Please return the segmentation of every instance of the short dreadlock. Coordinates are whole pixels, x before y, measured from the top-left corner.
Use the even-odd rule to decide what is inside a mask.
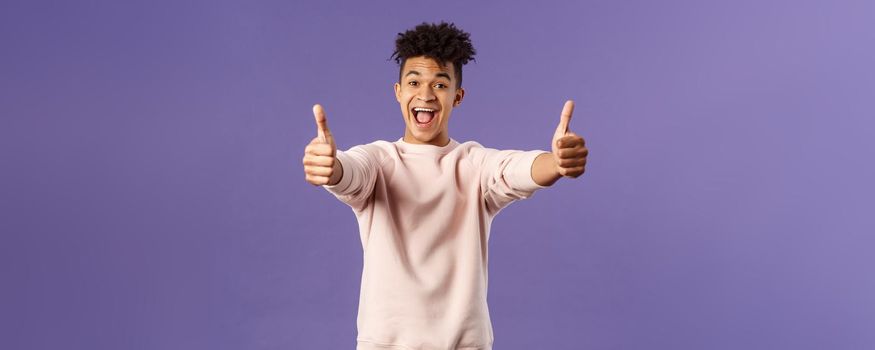
[[[453,23],[442,22],[438,24],[431,24],[424,22],[414,28],[403,33],[398,33],[395,50],[391,56],[399,65],[399,70],[403,69],[405,61],[411,57],[424,56],[434,59],[442,66],[446,66],[446,62],[452,62],[454,66],[454,73],[457,78],[456,87],[460,89],[462,81],[462,66],[472,60],[476,52],[471,43],[469,34],[455,27]],[[403,70],[398,74],[400,82]]]

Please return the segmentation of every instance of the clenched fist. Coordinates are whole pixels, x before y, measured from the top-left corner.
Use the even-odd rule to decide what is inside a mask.
[[[560,122],[554,134],[552,142],[552,152],[556,166],[556,171],[562,176],[576,178],[585,172],[586,158],[588,154],[584,139],[580,136],[568,130],[568,126],[573,112],[574,106],[573,101],[569,100],[565,104],[560,117]]]
[[[313,106],[313,111],[317,126],[317,136],[306,146],[303,162],[306,181],[314,185],[333,185],[338,183],[342,175],[342,167],[335,157],[336,153],[336,145],[327,125],[327,120],[321,105],[317,104]]]

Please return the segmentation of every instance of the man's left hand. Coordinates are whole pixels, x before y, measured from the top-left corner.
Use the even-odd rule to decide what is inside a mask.
[[[552,151],[557,173],[562,176],[576,178],[585,172],[586,159],[588,152],[583,138],[569,130],[569,125],[572,115],[574,107],[574,101],[568,100],[565,104],[560,117],[560,122],[554,134],[552,142]]]

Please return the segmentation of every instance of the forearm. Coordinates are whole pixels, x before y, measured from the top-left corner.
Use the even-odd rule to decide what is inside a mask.
[[[556,182],[561,176],[558,171],[558,167],[552,154],[544,152],[536,157],[531,169],[531,177],[538,185],[545,186],[550,186]]]

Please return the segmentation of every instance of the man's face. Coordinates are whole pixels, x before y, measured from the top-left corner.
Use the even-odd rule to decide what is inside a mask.
[[[452,62],[447,62],[443,68],[433,59],[422,56],[408,58],[404,64],[400,83],[394,84],[396,98],[399,103],[406,125],[406,130],[403,140],[410,143],[444,146],[449,142],[448,129],[448,123],[452,108],[460,104],[465,90],[456,88],[456,79]]]

